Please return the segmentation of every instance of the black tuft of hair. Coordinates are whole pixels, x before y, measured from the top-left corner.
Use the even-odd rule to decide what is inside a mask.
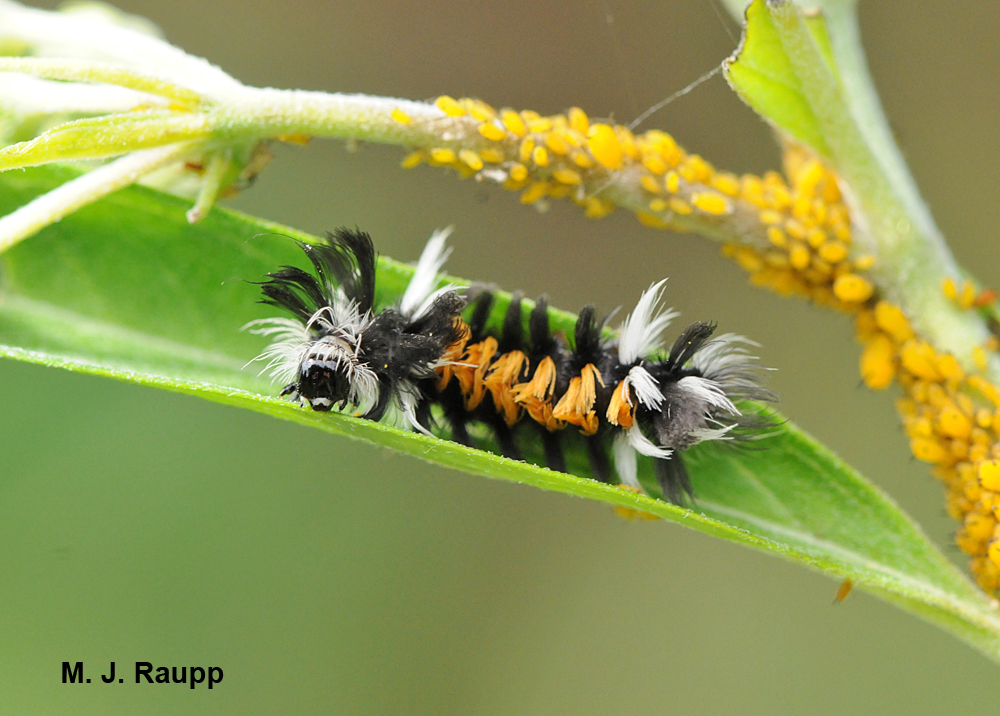
[[[498,351],[501,354],[516,350],[524,350],[524,330],[522,320],[522,306],[523,294],[519,292],[514,292],[511,297],[504,319]]]
[[[330,244],[313,246],[308,244],[302,244],[304,250],[314,266],[322,282],[332,291],[335,285],[340,287],[348,298],[354,301],[362,314],[372,310],[374,302],[375,288],[375,263],[376,255],[370,234],[356,229],[352,230],[343,227],[327,234]]]
[[[672,371],[682,368],[706,343],[715,331],[718,324],[711,322],[697,322],[688,326],[678,337],[674,343],[669,354],[666,367]]]
[[[536,304],[529,315],[529,331],[532,353],[550,353],[555,349],[556,345],[550,330],[547,300],[545,296],[537,298]]]

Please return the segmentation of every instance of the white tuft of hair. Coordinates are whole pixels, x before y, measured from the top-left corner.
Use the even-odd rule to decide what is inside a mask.
[[[634,390],[636,397],[641,404],[652,410],[657,410],[665,399],[658,387],[658,382],[643,366],[634,366],[622,382],[625,383],[624,394],[628,400],[630,386]]]
[[[628,437],[625,432],[620,432],[615,438],[612,448],[616,471],[622,484],[644,491],[637,477],[637,464],[636,451],[629,443]]]
[[[641,296],[634,310],[621,324],[618,352],[620,365],[628,365],[648,356],[662,347],[660,336],[664,330],[679,313],[660,305],[662,292],[667,279],[653,284]]]
[[[721,385],[715,381],[707,378],[696,376],[687,376],[677,382],[677,388],[687,393],[694,399],[702,402],[716,409],[725,411],[733,415],[740,415],[741,413],[730,399]]]
[[[255,362],[267,361],[258,374],[269,373],[272,382],[290,383],[295,377],[311,341],[308,331],[299,321],[287,318],[267,318],[252,321],[243,326],[240,330],[249,330],[251,334],[275,337],[262,353],[247,363],[244,368]]]
[[[453,285],[446,286],[432,292],[432,290],[443,267],[452,251],[450,247],[446,248],[446,240],[453,230],[453,225],[441,230],[436,230],[425,246],[414,272],[401,300],[399,310],[402,315],[411,319],[419,318],[425,314],[440,295],[454,289]]]

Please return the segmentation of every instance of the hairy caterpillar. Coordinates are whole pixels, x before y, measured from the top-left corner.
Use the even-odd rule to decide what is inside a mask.
[[[682,331],[669,350],[663,352],[660,335],[677,314],[660,306],[664,280],[646,290],[615,336],[608,338],[593,306],[582,309],[572,339],[550,332],[546,300],[540,298],[530,312],[526,337],[519,293],[512,298],[500,332],[486,329],[495,295],[485,289],[461,289],[452,285],[433,290],[449,250],[444,249],[448,232],[436,232],[425,248],[402,299],[396,306],[375,310],[375,249],[367,233],[342,228],[331,234],[327,245],[298,242],[316,273],[284,265],[260,283],[264,303],[287,310],[294,317],[261,319],[247,327],[273,340],[258,358],[275,381],[285,384],[281,393],[321,411],[349,408],[363,418],[387,421],[431,435],[434,405],[457,443],[473,446],[467,426],[471,422],[488,425],[504,455],[520,460],[516,434],[523,428],[540,432],[548,468],[567,471],[560,434],[571,425],[584,435],[593,475],[601,481],[614,482],[606,447],[610,442],[618,481],[641,490],[637,474],[637,453],[652,457],[664,498],[679,504],[693,493],[680,453],[703,440],[743,441],[760,437],[769,422],[764,416],[743,413],[736,404],[743,399],[773,401],[775,396],[758,382],[760,369],[743,346],[756,344],[732,333],[712,338],[716,324],[697,321]],[[462,316],[467,304],[471,311],[467,322]]]

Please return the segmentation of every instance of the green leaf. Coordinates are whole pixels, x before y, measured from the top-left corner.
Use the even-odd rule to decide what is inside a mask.
[[[0,171],[39,165],[51,162],[78,159],[95,159],[111,157],[142,149],[157,147],[208,136],[208,120],[205,114],[157,110],[121,115],[114,115],[76,120],[56,126],[32,140],[0,148]]]
[[[65,60],[50,58],[0,57],[0,72],[17,72],[43,78],[70,81],[112,84],[167,98],[188,108],[196,107],[202,102],[202,98],[198,93],[162,79],[141,74],[124,67],[110,63],[81,60]]]
[[[129,188],[81,210],[0,256],[0,354],[11,358],[105,376],[199,396],[399,450],[429,461],[477,474],[589,498],[655,515],[706,533],[763,550],[852,581],[959,636],[995,659],[1000,659],[1000,617],[984,596],[943,556],[889,498],[789,422],[759,451],[737,451],[706,444],[687,453],[698,500],[690,510],[587,479],[587,459],[571,430],[567,462],[579,478],[353,417],[313,412],[276,397],[276,388],[242,366],[263,348],[264,339],[238,330],[248,321],[274,314],[274,310],[257,304],[258,288],[240,279],[255,280],[280,264],[303,262],[293,243],[270,232],[310,239],[295,230],[216,208],[198,225],[187,225],[182,201],[141,188]],[[0,175],[0,212],[7,212],[76,175],[70,170],[55,165]],[[378,279],[383,303],[401,295],[411,269],[381,258]],[[553,310],[552,323],[557,330],[572,327],[573,315]],[[528,454],[537,460],[541,446],[529,446]],[[495,317],[503,311],[507,301],[499,301]],[[651,465],[640,463],[647,479]]]
[[[765,0],[756,0],[746,8],[746,26],[740,47],[725,63],[725,75],[730,85],[745,102],[777,128],[826,157],[830,155],[822,126],[803,88],[802,81],[784,43],[782,35],[775,23]],[[829,40],[818,17],[809,25],[820,33],[818,37],[828,57]]]

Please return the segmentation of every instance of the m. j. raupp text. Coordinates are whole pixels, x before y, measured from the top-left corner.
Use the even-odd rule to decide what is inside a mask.
[[[223,669],[217,666],[203,667],[198,666],[180,667],[155,666],[150,662],[135,662],[135,683],[164,684],[188,684],[192,690],[199,684],[207,683],[208,690],[222,682],[224,676]],[[91,678],[85,678],[83,661],[72,663],[65,660],[62,664],[62,684],[91,683]],[[116,663],[111,661],[107,673],[100,675],[100,683],[124,683],[125,678],[116,676]]]

